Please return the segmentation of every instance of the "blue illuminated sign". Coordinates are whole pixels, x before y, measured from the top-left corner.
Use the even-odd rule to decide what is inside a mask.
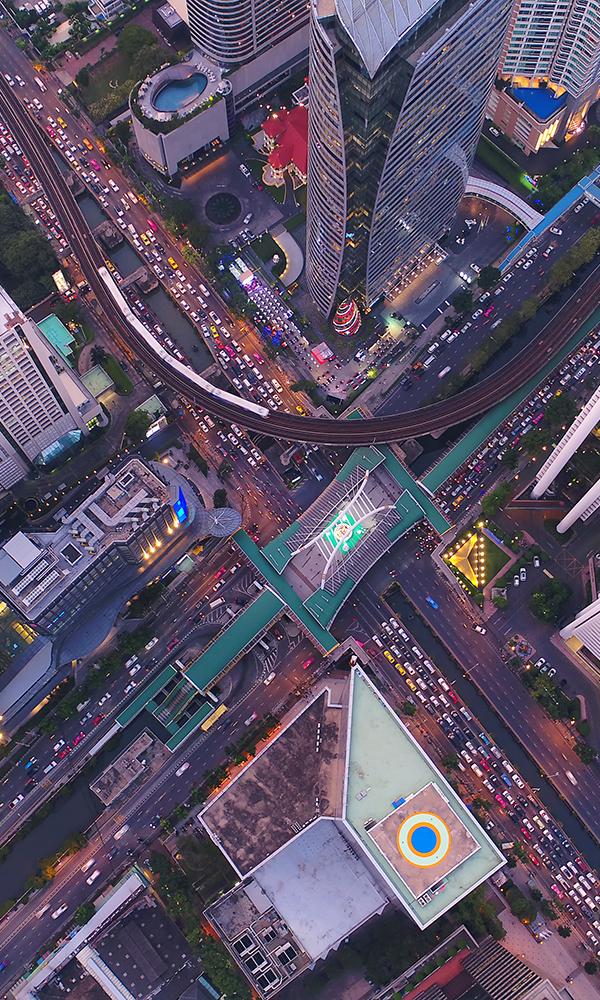
[[[175,502],[173,508],[176,516],[179,522],[182,523],[188,518],[188,509],[186,500],[182,488],[180,488],[177,500]]]

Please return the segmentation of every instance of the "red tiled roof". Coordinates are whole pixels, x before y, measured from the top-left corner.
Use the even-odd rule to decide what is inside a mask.
[[[307,172],[308,140],[308,109],[304,106],[300,105],[288,110],[283,109],[274,114],[264,122],[262,128],[266,135],[274,141],[275,147],[269,155],[269,162],[275,170],[281,170],[293,163],[304,177]]]

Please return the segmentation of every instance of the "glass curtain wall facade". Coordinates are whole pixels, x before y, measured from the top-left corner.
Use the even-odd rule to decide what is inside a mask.
[[[367,308],[404,276],[450,226],[464,192],[507,27],[512,0],[446,0],[415,3],[409,17],[399,0],[379,4],[354,2],[351,7],[343,0],[313,0],[311,19],[307,249],[307,275],[311,294],[323,315],[329,315],[339,299],[354,298]]]

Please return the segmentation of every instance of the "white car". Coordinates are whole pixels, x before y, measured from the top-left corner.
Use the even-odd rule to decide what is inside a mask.
[[[175,771],[177,777],[178,777],[182,776],[189,767],[189,762],[185,762],[177,769],[176,773]]]
[[[60,905],[52,914],[52,919],[56,920],[66,911],[68,907],[66,903]]]
[[[88,885],[92,885],[94,881],[98,878],[100,874],[100,870],[99,869],[95,869],[91,875],[86,879],[86,881]]]

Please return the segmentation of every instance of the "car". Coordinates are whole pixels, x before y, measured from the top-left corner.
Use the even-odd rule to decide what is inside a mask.
[[[52,914],[52,919],[55,920],[59,917],[67,910],[68,906],[66,903],[62,903]]]
[[[11,809],[18,805],[24,799],[24,795],[23,794],[19,794],[15,799],[13,799],[9,805],[10,810]]]
[[[519,574],[515,574],[513,578],[513,585],[517,588],[520,584]]]
[[[95,869],[92,873],[86,880],[86,881],[88,885],[92,885],[97,878],[98,878],[100,874],[100,870],[99,869]]]
[[[99,714],[95,716],[92,720],[92,725],[95,726],[99,725],[103,720],[105,718],[104,714],[100,713]]]
[[[554,234],[559,236],[562,235],[562,229],[561,229],[557,227],[550,227],[550,232]]]
[[[534,866],[539,867],[540,865],[540,861],[536,855],[532,851],[528,856],[531,862]]]
[[[562,900],[564,898],[564,894],[557,884],[552,884],[551,886],[551,890],[555,893],[558,898]]]
[[[276,674],[273,670],[263,682],[265,686],[269,686],[275,678]]]
[[[177,769],[175,773],[177,777],[181,776],[186,772],[189,767],[189,762],[186,761]]]
[[[95,862],[95,858],[90,858],[85,862],[83,866],[81,866],[81,871],[84,873],[90,869],[94,864]]]
[[[313,657],[309,657],[303,662],[302,667],[303,670],[307,670],[313,663],[314,662],[314,658]]]
[[[533,565],[536,569],[540,567],[540,559],[538,555],[533,556]]]
[[[483,635],[487,634],[487,629],[484,627],[478,624],[477,624],[473,626],[473,627],[475,631]]]
[[[258,716],[257,717],[257,712],[253,712],[245,721],[245,726],[249,726],[255,721]]]
[[[521,567],[519,571],[519,577],[521,582],[525,582],[527,578],[527,572],[525,567]]]

